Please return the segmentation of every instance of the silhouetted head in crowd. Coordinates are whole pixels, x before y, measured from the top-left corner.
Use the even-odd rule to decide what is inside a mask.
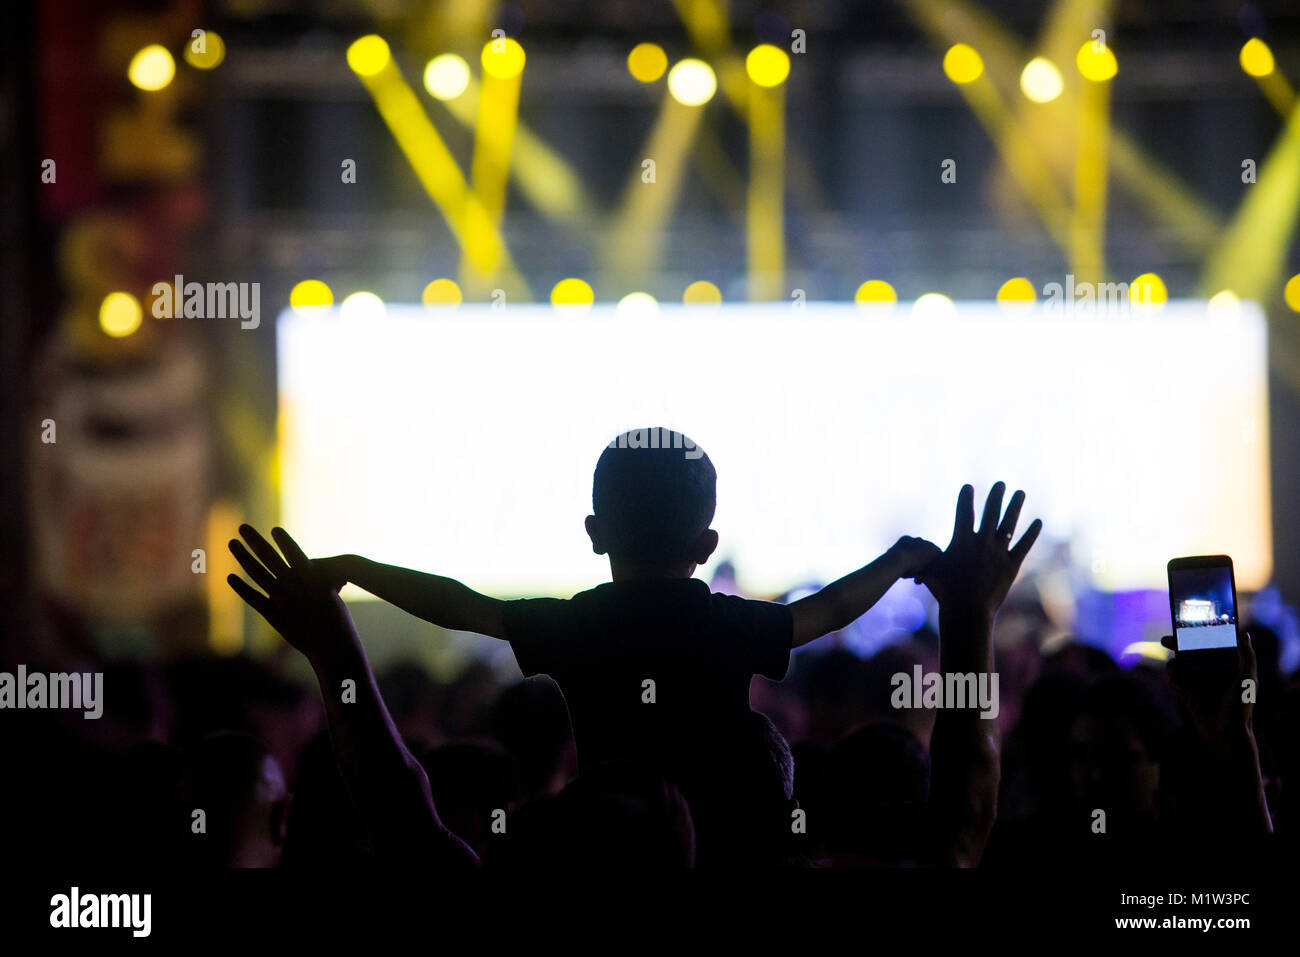
[[[1083,690],[1070,733],[1070,783],[1075,807],[1107,809],[1108,830],[1153,819],[1158,815],[1157,797],[1162,762],[1177,722],[1171,709],[1144,680],[1126,672],[1097,678]]]
[[[558,685],[549,677],[537,676],[510,685],[502,691],[493,709],[492,730],[510,755],[515,769],[515,794],[525,798],[551,796],[563,787],[577,761],[568,709]]]
[[[445,826],[481,855],[493,833],[494,819],[502,822],[512,800],[512,764],[508,755],[493,745],[475,742],[459,742],[439,747],[425,753],[420,760],[426,771],[435,805]]]
[[[791,816],[798,803],[793,798],[795,767],[790,745],[767,715],[751,710],[746,732],[733,751],[719,752],[712,757],[715,773],[706,787],[699,782],[683,789],[701,838],[696,852],[700,866],[710,866],[722,861],[728,866],[772,866],[791,863],[801,850],[792,839]]]
[[[289,797],[281,769],[273,757],[250,735],[223,732],[205,736],[185,751],[185,792],[190,809],[203,811],[204,832],[189,834],[196,861],[209,865],[235,867],[277,867],[284,847]]]
[[[626,431],[607,446],[598,459],[593,482],[593,513],[585,521],[596,554],[608,554],[614,579],[688,577],[713,554],[718,542],[717,533],[709,528],[716,506],[716,470],[705,452],[683,434],[658,427]]]
[[[293,781],[293,799],[288,819],[283,863],[286,868],[307,869],[335,869],[344,868],[373,859],[373,852],[358,813],[347,791],[328,732],[322,731],[306,745],[298,760]]]
[[[1028,814],[1047,808],[1058,808],[1065,804],[1069,793],[1073,726],[1087,679],[1072,672],[1059,671],[1042,676],[1026,692],[1019,723],[1008,738],[1004,766],[1004,778],[1011,778],[1003,796],[1019,799],[1021,806],[1013,810]]]
[[[692,813],[685,798],[672,782],[644,768],[620,765],[585,771],[557,796],[528,803],[513,817],[510,826],[510,840],[493,843],[486,859],[490,866],[544,870],[573,869],[595,872],[679,869],[695,865],[695,831]]]
[[[1119,666],[1107,652],[1101,649],[1077,640],[1069,640],[1043,658],[1043,673],[1070,673],[1090,678],[1119,672]]]
[[[801,653],[794,656],[787,681],[798,690],[807,707],[807,723],[806,736],[809,741],[828,747],[848,730],[859,726],[866,720],[868,696],[866,680],[867,668],[861,658],[844,648],[834,647],[819,653]]]
[[[425,749],[436,746],[440,717],[442,689],[430,676],[426,668],[417,662],[401,661],[386,668],[377,678],[380,692],[403,739],[415,750]]]
[[[438,716],[441,733],[448,739],[490,735],[491,708],[499,695],[501,685],[496,673],[488,664],[477,660],[471,662],[457,677],[442,689]]]
[[[866,725],[841,740],[830,750],[825,797],[828,812],[827,845],[830,859],[837,864],[881,866],[918,865],[926,863],[929,850],[925,805],[929,790],[930,765],[928,751],[912,733],[897,723],[882,721]]]
[[[305,696],[301,687],[275,672],[264,663],[245,655],[228,658],[195,658],[178,660],[168,665],[166,678],[175,710],[172,741],[182,745],[208,734],[220,731],[240,731],[261,737],[265,730],[264,722],[279,720],[289,710],[294,709]]]

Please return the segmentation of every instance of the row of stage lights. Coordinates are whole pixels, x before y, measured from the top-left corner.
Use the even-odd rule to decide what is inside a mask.
[[[703,60],[685,57],[669,69],[667,53],[656,43],[640,43],[627,54],[627,70],[638,82],[650,84],[667,75],[668,94],[685,106],[703,106],[718,90],[715,70]],[[437,99],[450,102],[463,94],[473,81],[468,63],[455,53],[445,53],[430,59],[422,75],[426,90]],[[165,88],[175,76],[175,63],[168,49],[156,44],[140,49],[128,66],[128,79],[141,90],[154,91]],[[114,338],[130,335],[140,327],[144,314],[138,298],[118,290],[104,297],[99,314],[101,329]],[[782,48],[763,43],[750,51],[745,60],[746,74],[758,87],[778,87],[789,77],[790,58]],[[1058,67],[1042,56],[1031,59],[1020,75],[1021,92],[1033,102],[1046,103],[1058,98],[1065,87]],[[509,80],[523,72],[527,55],[515,39],[501,36],[485,43],[480,57],[485,74]],[[346,51],[349,67],[360,76],[374,76],[389,66],[393,57],[387,42],[377,35],[366,35],[353,42]],[[1116,76],[1119,64],[1106,43],[1089,39],[1078,51],[1075,64],[1083,78],[1102,83]],[[943,71],[954,84],[975,83],[984,73],[983,59],[973,47],[959,42],[948,49],[943,59]],[[582,279],[570,278],[557,283],[551,294],[551,303],[564,311],[585,311],[595,303],[591,286]],[[294,287],[289,300],[294,311],[310,313],[332,307],[334,293],[320,280],[307,280]],[[186,43],[184,59],[196,69],[213,69],[225,59],[225,45],[218,34],[203,30],[203,43]],[[1239,58],[1243,71],[1255,78],[1269,77],[1275,69],[1273,53],[1263,41],[1253,37],[1242,46]],[[383,317],[384,301],[372,292],[359,291],[344,298],[339,311],[346,317]],[[432,308],[454,307],[463,300],[459,285],[451,279],[436,279],[423,290],[422,301]],[[871,279],[860,286],[853,299],[864,307],[893,306],[899,298],[890,283]],[[1009,307],[1031,304],[1038,298],[1030,280],[1016,276],[998,290],[997,301]],[[723,295],[715,284],[699,280],[686,288],[682,302],[696,307],[721,305]],[[1159,307],[1168,297],[1161,277],[1147,272],[1130,283],[1130,293],[1136,302],[1137,290],[1149,288],[1149,305]],[[635,291],[620,299],[616,312],[627,315],[654,314],[659,303],[647,293]],[[925,293],[913,303],[914,314],[944,314],[952,310],[952,300],[939,293]],[[1235,311],[1238,297],[1230,290],[1223,290],[1209,300],[1210,311]],[[1300,278],[1297,274],[1285,285],[1284,298],[1290,308],[1300,313]]]
[[[697,58],[683,58],[669,69],[667,53],[656,43],[640,43],[627,56],[627,68],[634,79],[645,84],[654,83],[667,74],[667,92],[684,106],[702,106],[711,100],[717,89],[717,76],[712,66]],[[472,79],[469,63],[456,53],[445,53],[431,59],[424,68],[423,83],[428,94],[441,101],[455,100],[469,88]],[[762,44],[750,50],[745,62],[747,75],[757,85],[770,88],[781,85],[790,73],[790,57],[785,51],[771,44]],[[522,73],[526,58],[522,45],[507,37],[488,41],[484,46],[480,58],[484,72],[499,79],[510,79]],[[372,76],[384,69],[391,60],[391,50],[381,37],[370,35],[356,40],[348,50],[348,65],[361,76]]]
[[[1036,103],[1048,103],[1058,98],[1064,90],[1064,81],[1058,66],[1047,57],[1035,56],[1021,70],[1019,84],[1024,97]],[[1076,68],[1086,80],[1105,83],[1118,73],[1118,62],[1111,48],[1100,40],[1089,40],[1082,45],[1076,54]],[[983,59],[974,47],[959,42],[948,49],[943,60],[944,73],[954,84],[965,85],[978,80],[984,73]],[[1275,71],[1275,61],[1272,51],[1262,39],[1250,38],[1239,51],[1239,64],[1246,74],[1258,80],[1269,76]]]
[[[98,316],[104,333],[120,339],[139,330],[145,313],[139,301],[129,293],[118,291],[105,296]],[[326,314],[335,304],[332,288],[320,280],[310,279],[295,284],[290,294],[290,306],[296,314],[307,316]],[[593,289],[585,280],[570,277],[554,284],[549,301],[561,313],[586,313],[596,303]],[[1160,309],[1169,298],[1164,281],[1155,273],[1145,273],[1133,279],[1128,288],[1130,303],[1136,308]],[[369,291],[356,291],[345,297],[339,305],[339,315],[346,320],[378,320],[386,316],[386,305],[378,295]],[[1031,307],[1039,299],[1034,285],[1026,277],[1015,277],[1004,282],[996,294],[996,301],[1011,311]],[[451,310],[459,306],[464,298],[456,281],[442,277],[429,283],[422,292],[422,303],[433,310]],[[869,280],[859,286],[853,299],[863,309],[891,308],[899,302],[894,286],[882,280]],[[724,301],[719,287],[703,279],[687,285],[681,301],[689,307],[717,308]],[[616,316],[629,318],[654,316],[658,311],[658,300],[644,292],[631,292],[617,302]],[[932,291],[919,296],[913,303],[911,314],[927,318],[953,315],[955,307],[950,297]],[[1228,316],[1236,314],[1240,299],[1230,290],[1223,290],[1209,299],[1206,306],[1211,315]],[[1288,280],[1283,293],[1290,309],[1300,313],[1300,273]]]
[[[701,59],[687,57],[669,68],[667,53],[656,43],[640,43],[627,56],[628,71],[638,82],[650,84],[667,74],[667,89],[676,101],[688,106],[701,106],[711,100],[718,86],[714,68]],[[469,63],[457,53],[444,53],[429,60],[422,75],[425,88],[434,98],[447,102],[458,98],[469,88],[472,78]],[[166,88],[175,77],[176,64],[171,52],[160,44],[151,44],[136,52],[126,71],[131,84],[149,93]],[[770,44],[761,44],[750,51],[745,60],[747,74],[753,82],[762,87],[778,87],[790,74],[790,56],[782,49]],[[523,48],[514,38],[503,37],[487,41],[479,58],[485,73],[500,79],[511,79],[521,74],[527,58]],[[390,47],[383,38],[373,34],[359,38],[349,46],[346,57],[350,68],[361,76],[375,76],[393,60]],[[199,69],[214,69],[224,61],[226,50],[223,39],[213,31],[206,30],[200,45],[188,41],[183,52],[186,62]]]
[[[697,106],[707,103],[717,90],[717,76],[708,62],[695,58],[683,58],[669,70],[667,54],[660,45],[646,42],[636,45],[627,56],[627,69],[638,82],[654,83],[666,73],[669,93],[682,105]],[[422,75],[426,90],[438,100],[451,101],[462,95],[471,83],[471,70],[464,57],[447,52],[429,60]],[[174,79],[176,65],[168,48],[153,43],[137,52],[128,66],[128,79],[145,92],[163,89]],[[1061,95],[1065,85],[1059,68],[1047,57],[1036,56],[1027,63],[1020,74],[1020,86],[1026,98],[1039,103],[1051,102]],[[748,77],[759,86],[776,87],[786,80],[790,71],[790,55],[773,44],[759,44],[748,53],[745,64]],[[523,48],[514,38],[504,37],[486,42],[481,55],[482,68],[492,76],[508,80],[522,73],[526,58]],[[1106,43],[1090,39],[1081,46],[1076,56],[1076,68],[1085,79],[1101,83],[1114,77],[1118,70],[1117,58]],[[346,53],[349,66],[362,76],[379,73],[392,60],[388,43],[375,34],[355,40]],[[984,74],[984,63],[977,49],[961,42],[946,50],[942,69],[952,82],[965,86]],[[1241,48],[1238,60],[1243,71],[1254,78],[1265,78],[1275,71],[1275,58],[1269,46],[1260,38],[1251,38]],[[184,59],[197,69],[214,69],[224,60],[226,49],[219,34],[205,30],[202,44],[186,43]]]

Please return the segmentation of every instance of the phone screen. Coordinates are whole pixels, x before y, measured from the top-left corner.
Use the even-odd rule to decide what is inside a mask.
[[[1178,651],[1229,648],[1237,646],[1237,624],[1234,589],[1231,564],[1197,567],[1171,567],[1169,571],[1170,595]]]

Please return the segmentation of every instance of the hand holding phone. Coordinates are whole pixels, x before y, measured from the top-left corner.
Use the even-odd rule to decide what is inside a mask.
[[[1234,661],[1238,642],[1238,624],[1235,582],[1231,558],[1225,555],[1174,558],[1168,564],[1169,593],[1176,651],[1180,654],[1231,650]]]

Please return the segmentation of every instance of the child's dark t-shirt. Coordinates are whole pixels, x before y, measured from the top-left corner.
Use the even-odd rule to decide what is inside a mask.
[[[651,762],[664,773],[689,779],[715,763],[721,766],[743,749],[750,725],[749,684],[755,673],[780,681],[788,670],[793,628],[791,612],[786,605],[714,593],[699,579],[609,582],[568,599],[542,598],[507,602],[504,609],[505,632],[524,676],[547,673],[559,684],[568,704],[581,766],[587,768],[609,761]]]

